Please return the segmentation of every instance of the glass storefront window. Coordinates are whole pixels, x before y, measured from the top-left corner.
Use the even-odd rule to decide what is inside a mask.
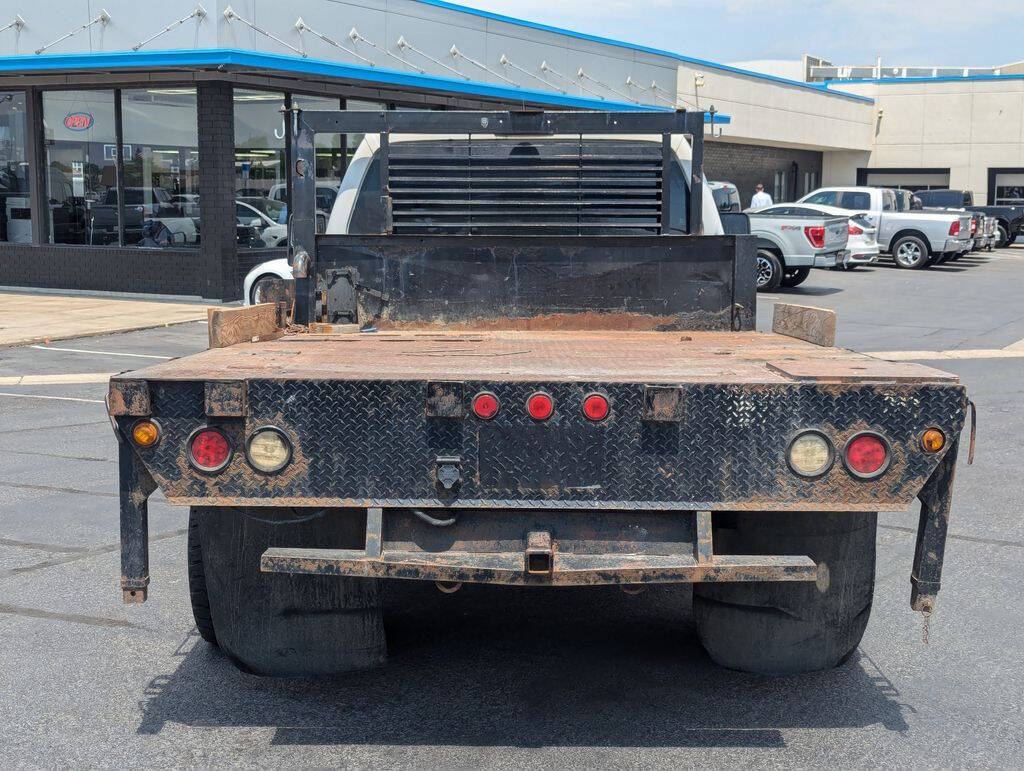
[[[287,185],[285,176],[286,166],[286,133],[284,119],[281,111],[285,104],[285,94],[235,88],[233,92],[235,175],[236,202],[251,206],[261,213],[245,224],[241,221],[237,222],[239,244],[257,246],[274,245],[278,239],[277,232],[286,222]],[[262,212],[268,207],[262,202],[265,198],[281,206],[277,220]]]
[[[114,90],[82,90],[78,91],[48,91],[43,93],[43,113],[46,160],[48,210],[50,242],[55,243],[98,245],[118,243],[118,213],[116,201],[116,157],[117,153],[114,102]]]
[[[124,244],[160,247],[197,247],[200,240],[200,218],[197,105],[196,89],[187,87],[157,87],[145,89],[122,90],[121,96],[122,139],[124,154],[123,168],[124,206]]]
[[[26,102],[24,92],[0,92],[0,242],[31,243],[31,228],[28,167],[26,153]]]
[[[285,132],[284,121],[281,111],[286,100],[283,93],[256,91],[236,88],[233,92],[234,109],[235,159],[235,189],[238,196],[267,197],[279,201],[285,201]]]

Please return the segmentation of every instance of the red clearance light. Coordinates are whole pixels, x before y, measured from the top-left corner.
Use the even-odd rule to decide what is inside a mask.
[[[498,412],[500,408],[500,402],[494,394],[485,391],[477,394],[472,401],[472,410],[477,417],[484,420],[488,420],[494,417]]]
[[[864,232],[864,230],[856,225],[850,223],[848,226],[848,231],[849,235],[862,235]]]
[[[805,226],[804,228],[805,236],[814,248],[824,248],[825,244],[825,230],[824,226]]]
[[[531,418],[538,420],[546,420],[552,415],[554,406],[552,398],[548,394],[541,392],[536,392],[527,399],[527,411]]]
[[[847,443],[845,450],[846,466],[853,475],[866,478],[874,477],[884,472],[888,465],[889,459],[888,446],[882,438],[874,434],[863,433],[855,436]]]
[[[220,430],[212,428],[203,428],[194,433],[189,443],[189,458],[192,465],[202,471],[211,472],[219,471],[227,465],[231,454],[231,447],[226,437]]]
[[[959,234],[960,230],[960,222],[957,220],[952,223],[949,229],[948,235],[955,236]]]
[[[592,393],[585,397],[583,403],[583,411],[585,416],[592,421],[600,421],[605,419],[608,415],[610,410],[608,401],[603,395],[596,393]]]

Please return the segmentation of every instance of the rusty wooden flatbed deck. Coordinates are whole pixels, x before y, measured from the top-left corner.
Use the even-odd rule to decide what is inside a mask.
[[[563,381],[568,382],[721,383],[851,382],[956,383],[957,376],[918,364],[888,362],[840,348],[818,346],[779,334],[748,332],[519,331],[447,332],[427,331],[332,334],[290,334],[275,340],[233,345],[158,364],[114,378],[158,380],[326,379]]]

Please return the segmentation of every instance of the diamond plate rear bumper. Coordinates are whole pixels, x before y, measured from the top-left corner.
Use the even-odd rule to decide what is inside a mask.
[[[715,555],[710,537],[711,510],[741,509],[774,510],[871,510],[904,508],[919,494],[923,505],[912,577],[914,610],[932,610],[939,587],[958,441],[967,403],[963,387],[951,384],[690,384],[676,387],[591,383],[428,383],[420,381],[317,381],[251,380],[218,383],[127,381],[115,419],[120,446],[122,583],[125,602],[145,601],[149,582],[147,498],[158,485],[172,503],[233,506],[369,507],[366,550],[308,550],[300,544],[266,551],[261,562],[264,571],[515,584],[575,585],[658,582],[815,580],[817,566],[801,555],[781,557]],[[886,472],[873,481],[853,478],[839,460],[818,480],[799,479],[786,465],[785,450],[792,435],[810,427],[823,432],[839,449],[852,434],[870,429],[890,442],[892,459]],[[432,543],[399,530],[383,531],[383,510],[414,507],[449,509],[487,529],[502,522],[506,530],[477,542]],[[247,464],[242,447],[251,430],[269,423],[283,430],[293,444],[293,463],[277,474],[260,474]],[[184,457],[187,436],[202,425],[218,425],[233,442],[233,457],[222,473],[207,475],[193,469]],[[550,392],[557,406],[553,419],[539,425],[514,408],[538,388]],[[127,438],[139,413],[156,419],[164,433],[155,448],[138,449]],[[467,411],[469,397],[486,387],[507,407],[493,421],[478,421]],[[612,415],[600,424],[588,422],[574,406],[595,389],[608,397]],[[944,453],[929,455],[920,449],[920,433],[934,425],[951,439]],[[550,543],[553,530],[564,545],[549,548],[545,571],[530,570],[530,545]],[[437,470],[440,461],[459,466],[458,483],[445,489]],[[600,531],[616,520],[619,534]],[[658,540],[663,526],[677,531]]]

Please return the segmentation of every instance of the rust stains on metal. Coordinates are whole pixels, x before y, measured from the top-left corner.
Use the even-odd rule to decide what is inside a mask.
[[[440,316],[428,320],[406,321],[391,320],[386,316],[374,319],[374,326],[381,330],[443,329],[457,331],[549,331],[604,330],[627,331],[659,331],[663,332],[698,329],[720,329],[726,312],[687,313],[676,315],[656,315],[632,312],[615,311],[607,312],[586,311],[575,313],[553,313],[535,316],[462,319]]]
[[[108,411],[111,416],[149,417],[152,413],[149,385],[146,380],[111,378],[109,385],[109,393],[107,401]]]
[[[244,417],[246,413],[247,393],[247,382],[240,380],[227,381],[221,380],[207,381],[204,388],[205,404],[205,412],[207,416],[216,417]]]
[[[646,421],[663,422],[681,421],[685,413],[685,408],[682,387],[646,386],[644,390],[644,397],[642,419]]]
[[[461,418],[465,416],[465,407],[464,386],[463,382],[443,382],[434,381],[426,383],[426,392],[425,415],[432,418]]]
[[[813,560],[800,556],[718,555],[709,563],[698,564],[692,556],[666,555],[555,554],[550,572],[534,573],[524,567],[522,552],[463,553],[399,552],[385,549],[379,558],[371,558],[361,551],[338,549],[269,548],[261,557],[262,572],[390,578],[410,580],[545,586],[586,586],[616,584],[678,583],[728,581],[816,581],[817,567]]]

